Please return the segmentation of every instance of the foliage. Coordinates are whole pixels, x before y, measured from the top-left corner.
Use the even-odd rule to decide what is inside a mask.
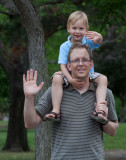
[[[54,34],[49,38],[48,39],[46,42],[45,46],[46,48],[46,57],[49,64],[48,63],[49,76],[51,77],[53,73],[60,70],[60,66],[58,64],[58,58],[60,45],[67,40],[67,38],[68,34],[66,30],[62,30],[60,31],[59,31]],[[54,61],[56,63],[50,63]]]
[[[119,97],[115,96],[114,95],[116,109],[118,120],[119,122],[120,120],[120,116],[122,105],[122,103]]]

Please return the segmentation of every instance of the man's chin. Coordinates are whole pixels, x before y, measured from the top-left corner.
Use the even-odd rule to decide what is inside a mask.
[[[89,75],[85,75],[81,74],[79,75],[78,75],[77,79],[79,79],[83,81],[84,80],[89,79]]]

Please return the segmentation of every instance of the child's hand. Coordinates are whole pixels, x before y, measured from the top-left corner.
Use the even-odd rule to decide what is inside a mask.
[[[74,87],[78,89],[81,89],[85,84],[85,82],[80,81],[77,79],[72,79],[72,81],[70,82],[72,85]]]
[[[103,40],[103,39],[102,35],[97,32],[92,31],[89,31],[85,34],[86,38],[87,39],[91,39],[94,43],[95,44],[101,44]]]

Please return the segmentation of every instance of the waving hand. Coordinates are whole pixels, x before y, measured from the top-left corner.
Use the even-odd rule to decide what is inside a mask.
[[[33,71],[31,68],[30,72],[28,69],[27,74],[27,75],[26,77],[24,73],[23,78],[23,84],[24,92],[25,96],[33,96],[37,94],[42,88],[44,84],[44,82],[42,82],[38,87],[36,83],[37,79],[37,72],[36,70],[33,76]]]

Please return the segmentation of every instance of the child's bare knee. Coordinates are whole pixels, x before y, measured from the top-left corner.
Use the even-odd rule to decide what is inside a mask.
[[[63,82],[63,79],[61,75],[62,74],[55,74],[52,80],[53,85],[54,84],[58,84],[56,85],[61,84],[62,86]]]
[[[101,74],[99,77],[99,81],[105,84],[109,83],[108,82],[107,77],[106,76]]]

